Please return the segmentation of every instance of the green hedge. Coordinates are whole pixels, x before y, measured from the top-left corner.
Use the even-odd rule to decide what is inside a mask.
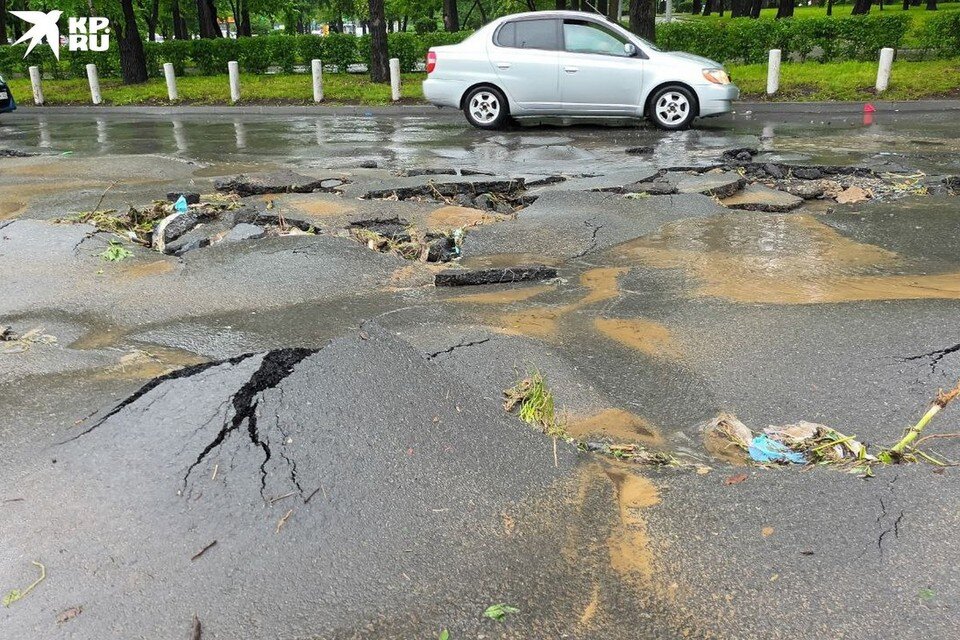
[[[780,48],[787,57],[794,53],[805,59],[818,47],[823,50],[822,61],[854,59],[873,60],[881,47],[900,47],[911,24],[910,17],[901,11],[866,16],[798,18],[782,20],[741,18],[727,21],[681,21],[657,26],[658,46],[668,50],[683,50],[724,62],[764,63],[769,49]],[[331,34],[327,36],[271,34],[252,38],[151,42],[145,43],[148,73],[156,77],[162,75],[162,63],[171,62],[180,76],[189,68],[202,75],[217,75],[226,73],[228,60],[237,60],[243,72],[263,73],[272,66],[288,73],[297,65],[308,65],[312,59],[320,58],[329,69],[345,72],[350,64],[368,62],[370,53],[370,38],[343,34]],[[0,72],[26,74],[28,65],[40,65],[46,75],[56,77],[85,77],[85,66],[89,61],[97,64],[101,77],[119,75],[119,59],[115,45],[107,54],[62,52],[59,65],[48,47],[38,47],[24,61],[25,45],[0,47]],[[413,71],[424,58],[429,47],[460,42],[471,32],[450,33],[438,31],[421,33],[408,32],[388,34],[389,56],[399,58],[402,72]],[[960,50],[960,12],[944,12],[927,22],[916,35],[926,52],[950,57]]]
[[[960,54],[960,10],[950,12],[940,12],[926,22],[924,26],[919,29],[918,39],[925,54],[932,53],[940,57],[950,57]]]
[[[766,61],[769,49],[781,49],[785,58],[794,53],[805,59],[818,47],[823,50],[821,61],[842,60],[871,60],[876,58],[880,49],[884,47],[899,48],[911,25],[911,17],[902,13],[890,13],[879,15],[840,17],[795,18],[780,20],[740,18],[723,22],[707,21],[676,22],[657,26],[657,45],[667,50],[683,50],[723,62],[757,63]]]

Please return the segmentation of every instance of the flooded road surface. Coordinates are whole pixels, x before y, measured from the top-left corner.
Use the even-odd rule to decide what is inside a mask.
[[[0,120],[0,147],[39,155],[0,159],[0,327],[11,327],[0,347],[0,511],[0,590],[24,589],[42,563],[48,575],[30,594],[0,611],[0,625],[23,638],[187,637],[195,613],[207,638],[266,637],[376,638],[449,637],[572,638],[854,638],[875,627],[894,638],[949,637],[957,625],[956,473],[921,462],[878,468],[866,481],[835,467],[771,468],[750,465],[704,436],[703,426],[722,412],[733,413],[754,430],[811,420],[855,436],[875,451],[896,441],[937,393],[960,378],[960,180],[960,148],[950,115],[878,115],[869,127],[857,117],[738,115],[671,135],[641,127],[536,127],[490,133],[469,129],[455,116],[368,117],[108,115],[23,112]],[[170,193],[201,193],[200,218],[157,251],[76,216],[97,209],[111,222],[141,219]],[[504,411],[503,392],[534,372],[545,376],[562,437],[549,436]],[[460,287],[434,286],[435,276],[492,270],[503,283]],[[957,432],[956,407],[949,407],[930,425],[933,433]],[[960,459],[955,439],[931,440],[932,456]],[[216,179],[240,175],[253,196],[232,196]],[[547,280],[508,282],[532,265],[557,272]],[[482,615],[498,602],[518,609],[499,623]],[[110,262],[111,240],[131,254]],[[638,464],[637,447],[660,464]],[[58,613],[82,610],[59,624]]]

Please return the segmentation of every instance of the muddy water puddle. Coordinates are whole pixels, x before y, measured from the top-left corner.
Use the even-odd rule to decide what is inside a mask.
[[[667,225],[658,233],[640,238],[611,249],[608,257],[612,262],[679,270],[694,280],[692,295],[716,297],[743,303],[796,304],[935,298],[960,299],[960,271],[930,275],[926,274],[906,275],[910,263],[894,252],[848,238],[810,215],[779,216],[723,216],[699,220],[687,220]]]
[[[636,443],[652,446],[661,446],[664,441],[659,429],[642,417],[623,409],[609,408],[591,415],[575,417],[566,422],[564,426],[566,431],[573,437],[579,440],[587,440],[593,438],[608,438],[617,443],[631,444]]]

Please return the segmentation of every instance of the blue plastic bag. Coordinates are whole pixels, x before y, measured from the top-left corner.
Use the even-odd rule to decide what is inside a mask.
[[[786,463],[803,464],[807,462],[806,457],[801,453],[792,450],[784,444],[778,441],[771,439],[764,433],[753,438],[749,446],[748,451],[752,459],[757,462],[766,463],[774,462],[781,463]]]
[[[185,198],[182,194],[175,203],[173,207],[176,212],[183,213],[188,211],[188,205]]]

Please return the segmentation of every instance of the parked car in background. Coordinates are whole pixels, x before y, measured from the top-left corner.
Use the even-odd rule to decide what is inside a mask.
[[[426,99],[437,106],[462,109],[469,123],[489,130],[503,126],[511,118],[565,117],[574,118],[649,118],[654,125],[667,130],[687,129],[695,118],[721,115],[730,111],[740,92],[720,63],[682,52],[663,52],[652,44],[596,14],[571,11],[546,11],[511,15],[493,21],[459,44],[434,47],[428,51],[426,68],[428,75],[422,86]]]
[[[10,112],[16,110],[16,104],[13,95],[3,77],[0,75],[0,113]]]

